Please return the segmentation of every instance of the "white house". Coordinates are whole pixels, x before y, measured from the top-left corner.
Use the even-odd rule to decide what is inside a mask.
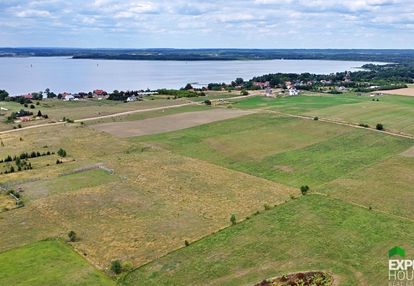
[[[135,96],[130,96],[127,98],[127,102],[132,102],[137,101],[137,97]]]
[[[65,101],[71,101],[75,99],[75,97],[74,96],[70,94],[66,94],[64,98]]]
[[[299,95],[299,91],[295,88],[289,88],[288,93],[289,91],[289,96],[295,96]]]

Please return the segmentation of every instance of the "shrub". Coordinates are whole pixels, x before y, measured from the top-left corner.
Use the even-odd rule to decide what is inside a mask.
[[[230,218],[230,221],[232,225],[235,225],[237,223],[235,214],[232,214]]]
[[[313,120],[318,121],[319,119],[317,116],[313,118]]]
[[[70,242],[75,242],[77,239],[77,235],[72,229],[70,232],[69,230],[68,237]]]
[[[207,99],[207,100],[204,101],[205,104],[209,106],[213,105],[212,104],[211,101]]]
[[[122,266],[120,261],[119,260],[115,260],[111,262],[111,268],[110,266],[111,271],[115,274],[120,274],[122,271]]]
[[[66,157],[67,155],[66,151],[64,149],[60,148],[57,152],[57,154],[61,157]]]
[[[245,90],[242,90],[241,93],[242,96],[246,96],[249,95],[249,92]]]
[[[267,212],[267,210],[271,210],[271,206],[267,204],[264,204],[264,208]]]
[[[384,128],[383,124],[379,123],[376,125],[376,129],[382,131],[384,130]]]
[[[190,245],[189,241],[185,240],[185,245],[186,247]]]
[[[122,266],[122,270],[128,272],[132,270],[133,270],[133,266],[132,262],[128,261],[127,261],[123,263]]]
[[[360,127],[369,128],[369,125],[368,124],[360,123],[359,125]]]
[[[300,187],[300,192],[301,190],[302,195],[306,195],[310,188],[308,187],[310,186],[304,185]]]

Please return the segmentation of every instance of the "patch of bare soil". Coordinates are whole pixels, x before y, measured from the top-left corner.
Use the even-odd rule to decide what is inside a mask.
[[[408,157],[413,158],[414,156],[414,146],[410,148],[402,153],[400,154],[404,157]]]
[[[299,285],[308,286],[329,286],[333,284],[333,277],[327,273],[321,272],[307,272],[303,273],[295,273],[281,276],[281,277],[264,280],[254,286],[295,286]]]
[[[275,168],[273,169],[287,173],[293,173],[295,171],[293,167],[282,165],[278,165],[273,167]]]
[[[124,122],[117,122],[100,124],[91,126],[97,130],[106,132],[119,137],[129,137],[147,135],[161,133],[183,129],[222,120],[230,119],[250,114],[255,112],[232,109],[211,109],[213,110],[204,111],[190,112],[171,115],[134,121]]]
[[[384,94],[392,94],[399,95],[410,96],[414,96],[414,88],[412,87],[410,87],[408,88],[397,89],[393,90],[379,91],[376,93],[380,92]]]

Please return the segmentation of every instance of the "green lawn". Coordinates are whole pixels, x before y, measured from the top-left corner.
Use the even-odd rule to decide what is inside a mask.
[[[61,241],[55,240],[37,242],[26,246],[0,253],[0,285],[42,286],[51,285],[55,286],[62,285],[67,286],[71,285],[76,286],[83,285],[87,286],[92,285],[115,285],[115,283],[90,265],[67,245]]]
[[[414,223],[393,218],[383,214],[353,206],[340,201],[322,196],[315,195],[300,198],[253,217],[248,220],[201,240],[138,269],[125,278],[126,285],[158,285],[252,285],[266,278],[277,276],[292,272],[315,270],[327,271],[333,273],[340,285],[386,285],[388,281],[388,264],[387,251],[396,244],[404,247],[411,258],[414,254],[414,248],[412,244],[414,237]]]
[[[358,129],[321,122],[282,117],[266,114],[241,117],[237,119],[200,126],[194,128],[152,136],[137,138],[133,140],[155,143],[180,154],[205,160],[222,166],[296,187],[307,184],[313,187],[328,182],[393,155],[401,152],[411,146],[411,140],[403,139]]]

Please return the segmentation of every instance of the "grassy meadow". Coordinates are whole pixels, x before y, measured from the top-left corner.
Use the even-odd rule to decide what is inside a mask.
[[[414,249],[411,242],[414,238],[414,222],[396,219],[385,214],[374,212],[347,204],[339,200],[317,195],[308,195],[252,217],[248,220],[238,224],[142,267],[126,276],[125,285],[253,285],[265,279],[293,272],[319,270],[332,273],[338,285],[384,285],[388,283],[388,262],[387,251],[396,244],[405,248],[408,253],[413,253]]]
[[[152,143],[183,155],[200,159],[232,169],[298,188],[305,184],[316,187],[388,157],[399,153],[409,148],[412,144],[411,140],[399,138],[352,128],[314,121],[297,119],[268,114],[259,114],[196,127],[185,130],[138,138],[135,141]]]
[[[28,122],[23,122],[19,124],[23,127],[25,127],[34,125],[60,121],[64,118],[74,120],[80,120],[86,118],[96,117],[108,115],[116,113],[153,108],[164,107],[186,103],[190,101],[183,99],[179,99],[169,100],[163,99],[139,101],[125,103],[120,101],[102,100],[90,100],[90,99],[79,101],[66,101],[54,99],[53,100],[37,101],[40,103],[37,105],[35,100],[32,104],[36,107],[34,109],[27,107],[15,102],[0,102],[0,106],[9,110],[5,111],[0,111],[0,131],[8,130],[19,125],[15,123],[6,123],[7,116],[22,109],[30,111],[35,115],[37,114],[40,109],[43,115],[48,114],[48,119],[36,120]]]
[[[342,95],[314,95],[272,99],[256,96],[234,102],[233,108],[256,109],[258,113],[167,133],[124,139],[93,129],[90,125],[104,122],[137,120],[213,108],[200,105],[140,113],[89,122],[22,130],[0,135],[0,158],[33,151],[54,152],[62,148],[68,153],[63,159],[56,154],[28,159],[34,169],[0,175],[0,187],[6,190],[21,190],[24,207],[5,210],[14,200],[0,194],[0,285],[112,285],[114,281],[101,274],[112,275],[109,265],[115,259],[131,263],[136,270],[120,275],[121,285],[253,285],[264,279],[297,271],[326,271],[332,274],[339,285],[381,285],[387,281],[387,250],[398,244],[413,254],[414,225],[413,204],[414,140],[320,121],[306,120],[268,112],[273,111],[371,124],[381,121],[387,128],[409,133],[412,127],[412,98],[387,95],[374,102],[368,96]],[[66,116],[74,119],[124,111],[127,104],[102,101],[80,108],[81,102],[64,102],[52,101],[41,107],[55,117]],[[129,107],[136,109],[179,102],[174,100],[134,102]],[[79,240],[68,246],[64,242],[70,229],[77,233]],[[310,185],[310,194],[301,196],[299,186]],[[231,226],[230,217],[236,215],[238,224]],[[222,94],[208,94],[213,100]]]
[[[283,203],[293,195],[298,196],[299,191],[276,183],[177,154],[145,144],[129,142],[78,124],[68,124],[64,126],[57,126],[8,134],[2,137],[4,143],[0,155],[5,156],[38,149],[57,150],[64,147],[68,154],[63,164],[55,164],[56,157],[50,156],[30,159],[34,169],[1,176],[0,184],[10,189],[21,189],[25,207],[0,214],[0,228],[10,230],[0,233],[0,251],[52,237],[66,237],[69,230],[75,230],[81,239],[73,245],[79,252],[84,253],[93,264],[103,269],[108,269],[111,260],[119,258],[138,266],[183,246],[185,240],[196,240],[228,225],[230,214],[236,213],[243,217],[263,208],[265,204],[272,205]],[[114,171],[112,175],[101,169],[72,173],[77,170],[89,167],[97,162]]]
[[[0,253],[0,285],[40,286],[51,285],[59,286],[76,285],[94,285],[98,286],[111,285],[116,285],[116,283],[95,269],[63,242],[58,240],[50,240],[36,242],[17,249],[13,249]]]
[[[412,97],[393,95],[387,95],[374,97],[364,96],[357,96],[356,94],[326,95],[310,95],[304,96],[277,98],[253,97],[238,101],[234,105],[234,107],[246,109],[256,108],[267,109],[280,112],[298,115],[317,116],[321,118],[337,120],[354,124],[367,124],[372,127],[375,127],[377,123],[383,123],[386,129],[396,132],[402,132],[408,134],[414,135],[414,102]]]

